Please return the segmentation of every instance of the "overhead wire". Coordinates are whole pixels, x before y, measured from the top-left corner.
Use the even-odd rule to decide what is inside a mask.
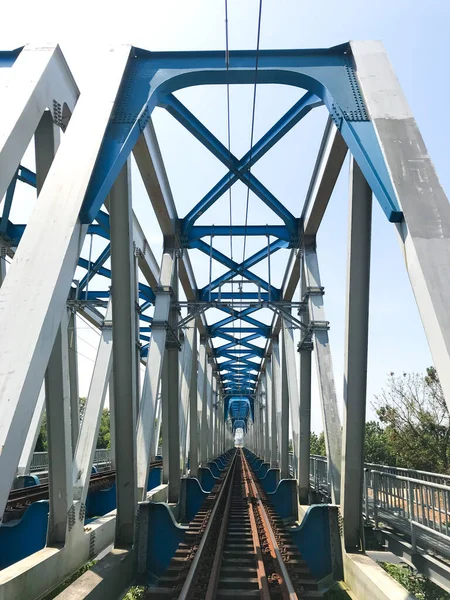
[[[255,72],[251,126],[249,164],[248,173],[251,174],[253,144],[255,123],[256,103],[257,77],[259,59],[259,55],[262,13],[262,0],[260,0],[259,5],[255,64]],[[227,131],[228,151],[231,155],[231,127],[230,94],[230,87],[228,74],[229,70],[229,33],[228,10],[228,0],[225,0],[225,59],[227,75],[226,93],[227,103]],[[232,202],[232,192],[230,185],[229,190],[229,210],[230,232],[230,257],[233,261],[233,225]],[[247,188],[243,247],[243,256],[242,263],[245,259],[248,219],[250,189],[248,185]],[[232,294],[231,307],[234,315],[234,278],[230,281]],[[232,322],[233,328],[233,337],[235,337],[234,332],[236,319],[234,318]],[[237,360],[238,366],[240,361],[238,355]],[[240,324],[242,328],[242,319],[240,319]],[[241,383],[237,384],[240,388]],[[242,338],[242,332],[239,337]]]
[[[260,40],[261,34],[262,8],[262,0],[260,0],[259,5],[256,46],[255,59],[255,71],[253,93],[252,113],[251,122],[250,145],[249,158],[248,177],[250,178],[251,174],[253,146],[254,136],[255,122],[256,106],[257,86],[259,59]],[[247,185],[245,216],[242,264],[245,260],[247,237],[248,217],[249,210],[250,180]],[[241,328],[242,326],[242,318],[241,320]]]
[[[228,0],[225,0],[225,63],[227,75],[226,90],[227,116],[227,145],[229,156],[231,153],[231,120],[230,97],[229,68],[229,43],[228,10]],[[229,205],[230,240],[230,259],[233,260],[233,224],[232,201],[232,186],[228,187]],[[234,282],[232,277],[230,284],[231,284],[231,306],[233,312],[234,310]],[[233,334],[233,338],[234,338],[236,318],[233,318],[232,324]],[[231,172],[229,169],[229,176],[231,179]]]

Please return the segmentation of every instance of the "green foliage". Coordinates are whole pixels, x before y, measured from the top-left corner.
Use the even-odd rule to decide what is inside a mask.
[[[378,422],[374,421],[366,422],[365,431],[365,461],[371,463],[375,463],[383,465],[396,465],[396,456],[392,453],[388,443],[388,439],[385,431]]]
[[[322,431],[318,436],[315,432],[311,432],[310,441],[310,453],[314,455],[326,456],[326,452],[324,432]]]
[[[426,376],[404,373],[400,377],[391,372],[386,387],[376,399],[374,404],[382,426],[388,452],[395,458],[395,466],[438,472],[450,473],[450,414],[446,404],[439,379],[436,370],[432,367],[427,369]]]
[[[104,408],[102,413],[97,444],[97,448],[110,448],[110,412],[108,408]]]
[[[44,414],[41,424],[40,432],[38,436],[35,448],[35,452],[43,452],[47,451],[48,445],[47,432],[46,415]]]
[[[110,448],[110,412],[108,408],[103,408],[102,415],[100,423],[98,439],[96,448],[107,449],[105,448]],[[40,452],[47,451],[48,447],[47,424],[46,415],[44,414],[42,421],[40,430],[35,449],[36,452]],[[87,399],[83,397],[80,401],[79,409],[80,423],[82,422],[85,412]]]
[[[414,572],[411,568],[406,565],[398,565],[380,562],[380,566],[392,577],[419,600],[450,600],[450,595],[425,577],[419,574]]]
[[[438,375],[434,367],[429,367],[425,375],[403,373],[400,377],[391,373],[388,379],[386,388],[375,398],[374,407],[380,420],[367,422],[365,428],[365,462],[381,464],[435,472],[450,473],[450,414],[445,401]],[[326,455],[324,435],[323,431],[320,435],[311,433],[311,454]]]
[[[132,586],[128,591],[126,595],[123,598],[123,600],[139,600],[143,599],[145,588],[141,586]]]

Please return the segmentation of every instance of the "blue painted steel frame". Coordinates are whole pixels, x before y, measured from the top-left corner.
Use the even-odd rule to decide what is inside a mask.
[[[163,107],[189,131],[230,170],[178,224],[182,246],[198,249],[228,267],[228,271],[200,291],[198,300],[279,300],[280,291],[249,269],[279,249],[298,246],[303,224],[250,172],[251,167],[298,122],[316,106],[325,105],[372,189],[388,219],[393,222],[401,221],[402,217],[387,167],[373,125],[368,116],[356,76],[349,43],[326,49],[288,50],[266,50],[258,52],[258,69],[255,74],[256,53],[252,51],[234,51],[229,53],[227,66],[224,52],[150,52],[136,48],[132,49],[107,130],[80,214],[81,222],[89,224],[89,231],[109,239],[109,216],[100,209],[110,189],[156,106]],[[305,89],[306,93],[297,102],[241,159],[236,158],[174,95],[175,91],[188,87],[209,84],[283,84]],[[208,327],[211,337],[220,336],[229,342],[216,350],[216,357],[229,359],[219,363],[225,390],[229,395],[238,391],[241,396],[249,396],[242,404],[253,406],[252,396],[256,377],[250,373],[257,370],[265,350],[248,343],[252,339],[270,336],[270,327],[250,316],[259,306],[239,310],[217,305],[230,316]],[[239,179],[283,221],[284,225],[218,226],[195,225],[196,220]],[[203,241],[204,237],[230,235],[265,236],[269,243],[254,255],[238,263]],[[8,191],[0,227],[2,234],[19,239],[24,226],[11,224],[8,219],[16,179],[35,185],[26,169],[19,170]],[[105,249],[93,263],[80,259],[79,264],[94,274],[110,277],[110,271],[103,266],[110,250]],[[258,291],[221,292],[222,285],[233,280],[237,275],[257,286]],[[142,311],[154,301],[154,291],[140,283],[139,294],[144,301]],[[20,53],[21,49],[0,54],[0,66],[10,66]],[[87,274],[80,283],[82,293],[92,275]],[[225,418],[236,419],[233,408],[229,415],[225,412]],[[88,292],[88,298],[94,297],[95,292]],[[148,345],[141,349],[144,356]],[[96,298],[105,297],[101,291]],[[225,327],[234,322],[235,327]],[[237,400],[232,405],[241,406]],[[248,338],[239,338],[248,333]]]

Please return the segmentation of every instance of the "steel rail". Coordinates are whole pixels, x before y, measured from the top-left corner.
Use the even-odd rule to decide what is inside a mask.
[[[232,474],[233,480],[230,482],[226,502],[224,509],[219,535],[217,542],[216,550],[212,570],[206,594],[206,600],[214,600],[218,586],[220,577],[220,571],[222,560],[223,550],[227,528],[233,490],[233,482],[236,471],[235,466]]]
[[[273,559],[275,559],[281,580],[280,585],[282,589],[283,597],[290,600],[298,600],[298,597],[293,585],[289,574],[279,550],[277,541],[273,532],[271,524],[260,496],[259,492],[255,483],[245,456],[243,453],[243,463],[247,472],[252,495],[256,498],[258,510],[262,520],[266,534],[268,537],[271,554]]]
[[[236,465],[236,459],[237,453],[235,453],[228,471],[215,502],[207,524],[199,545],[180,593],[178,600],[187,600],[190,596],[192,589],[191,589],[195,580],[204,549],[208,540],[211,529],[218,511],[224,493],[232,479]]]
[[[256,522],[252,508],[249,505],[249,513],[251,524],[252,534],[257,563],[257,572],[258,584],[261,594],[262,599],[270,599],[270,594],[266,572],[264,564],[259,536]],[[244,483],[247,497],[250,498],[250,488],[248,478],[244,476]],[[243,461],[242,464],[245,472],[244,462],[245,458],[241,448],[240,453]]]

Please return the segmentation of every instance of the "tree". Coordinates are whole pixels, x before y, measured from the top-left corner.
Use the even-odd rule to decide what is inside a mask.
[[[110,412],[108,408],[104,408],[102,412],[97,443],[97,448],[110,448]],[[40,452],[47,451],[48,447],[47,425],[46,414],[44,414],[41,425],[40,431],[35,448],[35,452]],[[84,398],[80,398],[79,412],[80,418],[80,423],[81,425],[85,412],[87,399],[83,397]]]
[[[403,373],[400,377],[391,372],[387,386],[375,400],[374,404],[382,426],[384,425],[384,433],[388,450],[395,459],[396,466],[438,472],[449,472],[450,464],[450,414],[446,404],[437,372],[431,366],[425,375]]]
[[[390,450],[386,433],[386,432],[377,421],[371,421],[366,423],[365,428],[365,462],[383,465],[395,465],[396,459]]]
[[[310,439],[310,453],[314,455],[326,456],[326,452],[324,432],[322,431],[318,436],[315,432],[311,432]]]
[[[47,451],[48,443],[47,437],[47,433],[46,414],[44,414],[42,420],[39,434],[37,440],[35,448],[35,452],[43,452]]]
[[[110,412],[108,408],[104,408],[102,412],[98,438],[97,443],[97,448],[110,448]]]

